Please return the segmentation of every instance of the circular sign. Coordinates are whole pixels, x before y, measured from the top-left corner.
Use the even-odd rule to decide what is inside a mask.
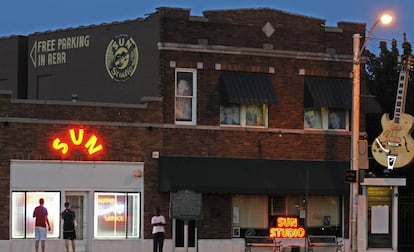
[[[126,34],[121,34],[112,39],[108,45],[106,50],[105,61],[106,69],[110,77],[115,80],[121,82],[129,80],[133,75],[136,69],[138,62],[139,55],[138,52],[138,48],[133,38]]]

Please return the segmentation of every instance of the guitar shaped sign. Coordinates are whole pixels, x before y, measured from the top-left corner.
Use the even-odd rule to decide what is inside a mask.
[[[412,60],[411,56],[404,55],[402,59],[398,82],[398,86],[395,105],[394,118],[391,120],[388,113],[384,114],[381,119],[381,123],[383,131],[374,141],[371,149],[374,159],[380,164],[390,169],[398,168],[406,166],[414,161],[414,141],[411,135],[414,124],[414,117],[408,114],[404,113],[407,89],[410,70],[412,67]]]

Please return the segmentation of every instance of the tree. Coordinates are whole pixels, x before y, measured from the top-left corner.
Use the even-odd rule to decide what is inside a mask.
[[[368,50],[367,49],[366,56],[367,59],[366,64],[366,81],[368,89],[372,95],[376,96],[377,100],[381,106],[383,113],[389,113],[391,118],[392,118],[394,110],[396,94],[398,82],[398,78],[400,67],[398,58],[401,56],[397,47],[397,43],[395,39],[393,39],[391,45],[391,50],[389,50],[385,41],[381,41],[379,44],[380,51],[378,56]],[[412,82],[413,73],[411,70],[407,94],[406,95],[406,103],[405,112],[409,114],[414,114],[414,100]],[[407,42],[404,33],[404,41],[402,45],[403,51],[403,55],[411,55],[411,44]]]

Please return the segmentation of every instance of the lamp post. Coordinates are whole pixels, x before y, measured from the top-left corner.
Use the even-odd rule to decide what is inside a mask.
[[[383,14],[376,21],[369,30],[362,47],[360,46],[361,38],[361,34],[353,34],[353,75],[352,108],[351,143],[351,170],[356,171],[357,177],[357,182],[351,183],[350,192],[350,233],[351,251],[356,252],[358,251],[357,226],[358,206],[359,174],[359,152],[358,147],[359,141],[360,127],[360,82],[361,78],[360,76],[361,58],[364,51],[374,29],[379,23],[388,24],[392,21],[392,16],[388,14]]]

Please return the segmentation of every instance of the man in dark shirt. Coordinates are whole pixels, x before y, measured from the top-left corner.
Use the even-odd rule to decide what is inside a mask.
[[[76,219],[75,221],[76,216],[74,211],[70,209],[70,204],[71,203],[67,202],[63,205],[65,206],[65,210],[61,213],[61,217],[63,220],[63,238],[65,241],[65,247],[67,252],[69,252],[69,240],[71,240],[72,251],[75,252],[75,244],[76,234],[75,229]]]

